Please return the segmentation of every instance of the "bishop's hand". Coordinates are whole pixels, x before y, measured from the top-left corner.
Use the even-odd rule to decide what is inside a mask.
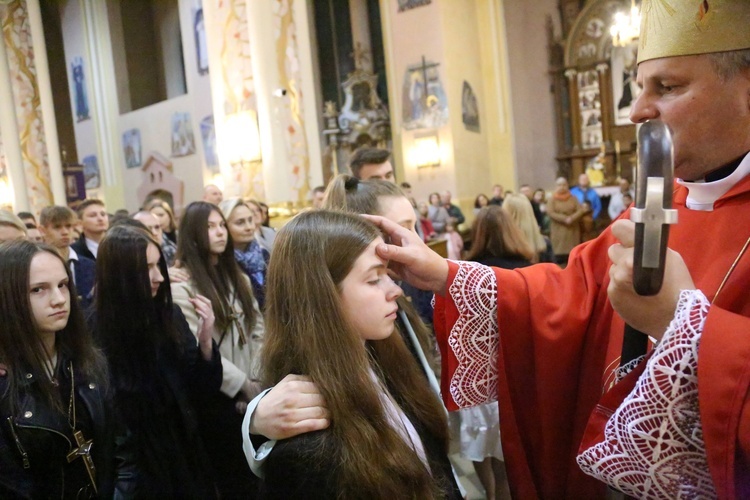
[[[389,261],[389,267],[402,279],[419,289],[432,291],[440,295],[444,295],[448,276],[448,265],[446,260],[428,247],[417,234],[387,219],[377,216],[361,215],[377,226],[386,234],[386,244],[377,246],[376,252],[380,257]]]
[[[619,219],[612,224],[612,233],[621,242],[610,246],[608,254],[612,263],[609,271],[610,281],[607,292],[614,309],[628,325],[657,339],[661,338],[673,318],[681,290],[696,289],[682,256],[668,248],[666,259],[664,280],[660,292],[652,296],[641,296],[636,293],[633,284],[633,264],[635,229],[635,224],[628,220]]]

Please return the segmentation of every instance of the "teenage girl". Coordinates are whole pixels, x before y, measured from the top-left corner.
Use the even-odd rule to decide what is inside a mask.
[[[240,198],[235,197],[224,200],[219,205],[227,222],[227,227],[233,241],[234,255],[243,272],[248,276],[251,282],[254,295],[262,312],[264,306],[266,275],[269,257],[269,252],[260,246],[255,237],[256,229],[260,222],[254,214],[249,205]]]
[[[215,491],[209,463],[199,436],[196,408],[213,393],[218,393],[221,382],[221,360],[212,340],[214,318],[210,302],[200,295],[190,300],[201,319],[197,344],[180,309],[172,303],[166,263],[158,243],[147,230],[121,224],[110,229],[100,244],[97,261],[96,310],[90,321],[107,358],[115,413],[116,470],[115,499],[146,497],[214,498]]]
[[[447,425],[443,408],[395,327],[401,290],[388,276],[387,263],[375,254],[376,245],[384,243],[378,230],[360,216],[318,209],[298,215],[279,232],[269,268],[267,296],[267,335],[263,354],[264,382],[273,386],[290,374],[305,374],[317,385],[329,408],[331,425],[327,430],[304,434],[276,443],[265,463],[261,494],[268,498],[460,498],[453,482],[450,467],[444,459],[447,446]]]
[[[188,280],[171,285],[174,302],[180,307],[193,333],[197,335],[201,321],[198,311],[191,299],[199,295],[206,297],[211,303],[215,317],[214,341],[218,344],[222,359],[222,375],[221,392],[203,410],[216,423],[202,430],[203,439],[217,475],[217,481],[223,498],[246,497],[252,493],[254,479],[244,459],[241,442],[238,438],[243,416],[248,402],[257,395],[260,389],[260,352],[263,340],[264,324],[248,278],[239,268],[234,255],[234,243],[221,210],[215,205],[205,202],[192,202],[186,209],[180,225],[177,258],[188,275]]]
[[[105,409],[106,369],[103,358],[93,346],[82,316],[69,268],[53,247],[20,240],[0,244],[0,360],[0,372],[0,498],[74,498],[111,497],[111,446],[109,418]]]

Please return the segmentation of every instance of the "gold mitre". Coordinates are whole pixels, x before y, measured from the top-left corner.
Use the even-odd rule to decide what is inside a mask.
[[[750,0],[643,0],[638,62],[659,58],[730,51],[750,48]]]

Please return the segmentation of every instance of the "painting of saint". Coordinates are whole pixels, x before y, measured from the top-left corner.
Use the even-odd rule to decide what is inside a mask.
[[[131,129],[124,132],[122,136],[123,149],[125,158],[126,168],[136,168],[142,164],[141,155],[141,138],[139,129]]]
[[[74,57],[71,62],[71,66],[74,96],[74,109],[77,122],[81,122],[90,118],[88,99],[86,88],[82,57]]]
[[[206,167],[212,172],[217,173],[220,171],[216,148],[216,137],[213,114],[203,118],[200,123],[201,134],[204,152],[204,158],[206,163]]]
[[[612,51],[611,67],[612,69],[612,90],[615,120],[615,125],[631,125],[629,118],[632,104],[641,92],[636,82],[637,64],[637,41],[625,47],[614,47]]]
[[[172,119],[171,142],[172,157],[178,157],[190,155],[195,153],[195,141],[189,113],[182,113],[178,112],[173,114]]]
[[[99,188],[101,184],[100,175],[100,171],[97,158],[95,155],[89,155],[82,159],[84,177],[85,181],[85,187],[87,190]]]
[[[479,111],[476,97],[470,84],[466,81],[464,81],[462,91],[462,120],[466,129],[475,132],[480,132]]]
[[[209,73],[208,50],[206,41],[205,24],[203,9],[199,8],[193,12],[193,22],[198,74],[203,75]]]

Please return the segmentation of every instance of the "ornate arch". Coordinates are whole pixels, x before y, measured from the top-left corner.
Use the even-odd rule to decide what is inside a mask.
[[[594,67],[597,63],[610,61],[612,46],[612,42],[609,30],[616,12],[628,9],[630,5],[629,0],[595,0],[588,2],[577,18],[566,40],[564,66],[577,68]]]

